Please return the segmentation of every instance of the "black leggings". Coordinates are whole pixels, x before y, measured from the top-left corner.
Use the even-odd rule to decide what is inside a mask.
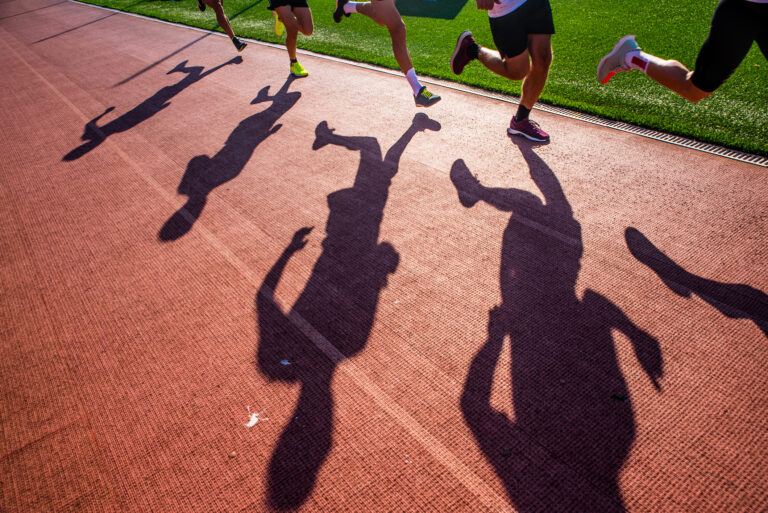
[[[764,56],[768,59],[768,4],[759,4],[742,0],[721,0],[714,13],[709,34],[698,55],[694,72],[691,79],[693,84],[700,89],[711,93],[726,81],[739,65],[747,54],[753,42],[757,43]]]

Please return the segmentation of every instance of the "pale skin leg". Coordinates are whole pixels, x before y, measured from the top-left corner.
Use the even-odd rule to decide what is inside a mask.
[[[203,0],[205,4],[213,9],[216,15],[216,18],[219,25],[228,35],[231,38],[236,37],[232,29],[229,21],[226,15],[223,10],[223,4],[222,0]]]
[[[406,27],[395,5],[394,0],[374,0],[368,2],[357,5],[357,12],[373,19],[377,24],[387,27],[391,37],[393,53],[396,60],[403,73],[413,68],[406,41]]]
[[[684,65],[677,61],[673,60],[665,60],[658,64],[653,62],[649,62],[645,73],[656,82],[678,94],[684,98],[692,102],[698,102],[710,96],[712,93],[701,90],[692,83],[691,79],[693,72],[688,70]]]
[[[292,10],[290,6],[280,6],[275,9],[281,22],[285,25],[286,33],[286,47],[291,60],[296,59],[296,55],[297,37],[299,32],[307,36],[311,35],[313,31],[313,22],[311,10],[306,7],[297,7]]]
[[[531,110],[538,100],[545,85],[550,67],[552,62],[551,35],[545,34],[530,34],[528,38],[528,48],[517,56],[502,58],[498,52],[484,47],[480,47],[478,59],[487,69],[496,74],[512,80],[523,80],[520,104]]]

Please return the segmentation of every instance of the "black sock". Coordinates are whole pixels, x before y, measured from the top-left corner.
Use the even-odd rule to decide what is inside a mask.
[[[477,59],[477,58],[479,54],[479,47],[477,44],[473,44],[473,45],[468,47],[467,50],[467,54],[470,59]]]
[[[290,59],[291,64],[296,63],[297,61],[297,59]]]
[[[514,117],[515,121],[520,121],[524,119],[528,118],[530,111],[531,110],[525,107],[521,104],[519,104],[517,112],[515,116]]]

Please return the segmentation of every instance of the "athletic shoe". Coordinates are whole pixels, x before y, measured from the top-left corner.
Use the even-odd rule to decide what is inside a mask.
[[[629,35],[622,38],[617,42],[612,51],[603,57],[599,63],[597,69],[597,79],[602,84],[607,83],[616,72],[626,71],[632,69],[625,64],[625,57],[628,52],[640,49],[634,39],[635,35]]]
[[[197,0],[197,4],[198,8],[201,12],[205,11],[206,7],[206,4],[202,1],[204,0]]]
[[[273,10],[274,20],[274,31],[275,35],[279,37],[283,34],[285,27],[281,20],[280,20],[277,12]]]
[[[296,62],[292,63],[290,67],[290,74],[295,77],[299,78],[308,76],[308,73],[297,60]]]
[[[469,57],[468,50],[469,48],[476,44],[471,32],[472,31],[467,30],[460,35],[453,53],[450,60],[450,66],[453,73],[458,75],[462,73],[465,66],[474,58]]]
[[[247,43],[241,41],[236,37],[231,39],[233,40],[232,41],[238,51],[238,52],[242,52],[243,50],[247,45]]]
[[[440,95],[436,95],[427,90],[426,86],[422,86],[418,94],[414,98],[416,106],[421,107],[429,107],[440,101],[441,99]]]
[[[336,7],[333,14],[333,18],[336,23],[338,23],[342,20],[342,16],[350,17],[350,14],[344,11],[344,6],[349,0],[336,0]]]
[[[510,126],[507,131],[509,135],[522,135],[530,140],[538,142],[548,142],[550,139],[550,135],[543,131],[537,123],[527,118],[519,121],[515,121],[514,116],[510,122]]]

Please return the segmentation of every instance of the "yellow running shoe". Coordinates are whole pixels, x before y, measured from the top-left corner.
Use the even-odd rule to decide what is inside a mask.
[[[440,101],[442,99],[439,95],[434,94],[427,90],[426,86],[422,86],[418,94],[414,97],[415,103],[417,107],[429,107]]]
[[[276,36],[281,37],[284,32],[285,27],[283,23],[280,20],[277,12],[273,10],[274,20],[275,21],[274,26],[274,32]]]
[[[299,77],[299,78],[308,76],[308,72],[306,71],[298,61],[295,62],[290,65],[290,73],[295,77]]]

